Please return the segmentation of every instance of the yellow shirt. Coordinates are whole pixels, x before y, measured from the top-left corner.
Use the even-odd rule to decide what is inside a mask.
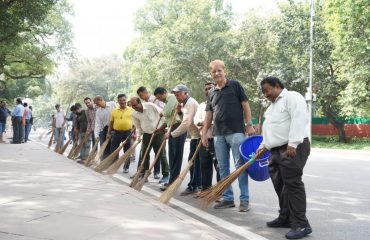
[[[124,131],[132,129],[133,124],[132,121],[132,117],[133,109],[130,107],[126,107],[125,109],[115,108],[111,113],[110,121],[113,125],[113,130],[122,131]]]

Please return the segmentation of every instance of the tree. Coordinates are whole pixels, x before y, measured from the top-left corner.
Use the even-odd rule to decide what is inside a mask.
[[[20,84],[19,80],[26,81],[34,80],[41,89],[47,87],[45,77],[53,72],[57,60],[64,56],[71,56],[72,52],[71,47],[71,37],[70,26],[65,17],[72,12],[67,0],[29,0],[25,1],[19,0],[0,0],[0,74],[5,93],[3,94],[8,98],[12,98],[26,94],[22,91],[9,91],[10,88]],[[25,91],[32,91],[34,94],[38,92],[40,93],[39,89],[31,89],[37,87],[28,83],[29,87]]]
[[[114,56],[109,56],[92,59],[85,59],[77,60],[72,64],[69,73],[58,82],[56,87],[57,91],[57,96],[58,102],[67,104],[72,103],[79,102],[81,103],[85,97],[93,97],[96,95],[101,95],[107,100],[115,100],[117,95],[120,93],[130,93],[130,85],[122,70],[122,61],[118,56],[112,55]]]
[[[230,7],[223,7],[222,1],[218,1],[204,0],[206,1],[188,0],[182,1],[170,0],[160,1],[154,0],[149,2],[137,12],[135,20],[135,28],[140,33],[140,37],[134,40],[124,53],[125,72],[128,73],[130,82],[136,87],[143,85],[153,89],[158,86],[163,86],[169,88],[173,87],[179,83],[187,84],[191,91],[192,96],[198,98],[203,98],[202,88],[204,83],[209,80],[208,65],[211,60],[218,59],[224,59],[228,56],[225,51],[232,23],[232,13]]]

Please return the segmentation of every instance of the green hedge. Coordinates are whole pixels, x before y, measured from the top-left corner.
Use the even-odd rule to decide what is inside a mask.
[[[370,124],[370,118],[358,117],[355,117],[351,118],[339,118],[337,119],[347,124]],[[314,117],[316,118],[312,118],[312,123],[315,124],[329,124],[329,122],[327,118],[323,117],[317,118],[319,117]]]

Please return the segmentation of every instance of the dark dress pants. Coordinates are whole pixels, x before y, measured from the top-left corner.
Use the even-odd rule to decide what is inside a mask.
[[[16,143],[21,143],[24,131],[24,129],[22,123],[22,117],[12,117],[13,133],[13,142]]]
[[[201,165],[201,174],[202,186],[202,190],[206,190],[212,186],[213,172],[213,168],[215,168],[216,172],[216,176],[217,182],[221,180],[220,176],[218,164],[215,152],[214,144],[213,139],[208,139],[208,148],[201,146],[200,150],[199,151],[199,157]]]
[[[283,220],[288,220],[292,224],[292,228],[299,227],[305,227],[309,224],[306,215],[306,196],[304,184],[302,180],[303,170],[310,152],[310,145],[309,141],[306,137],[303,143],[299,144],[296,149],[296,156],[293,158],[286,156],[287,146],[286,145],[270,149],[269,167],[269,171],[272,182],[279,199],[279,203],[280,211],[279,218]]]
[[[171,137],[168,139],[169,157],[170,178],[168,183],[169,185],[176,180],[179,175],[181,170],[183,154],[184,150],[184,146],[187,134],[186,131],[185,133],[175,138]]]
[[[188,184],[188,189],[192,190],[196,190],[197,188],[201,188],[201,181],[202,183],[201,176],[201,164],[199,158],[199,152],[198,152],[195,157],[193,163],[193,164],[190,168],[190,180]],[[192,158],[195,152],[200,139],[191,139],[190,144],[190,150],[188,158],[188,160],[189,162]]]
[[[150,161],[150,152],[153,147],[153,149],[156,157],[159,153],[160,155],[155,165],[155,167],[158,163],[163,166],[162,167],[162,173],[163,177],[167,177],[169,174],[168,164],[165,149],[165,145],[162,149],[160,153],[159,151],[160,145],[161,145],[164,139],[164,132],[163,132],[156,134],[153,138],[152,143],[149,147],[148,153],[144,161],[144,170],[148,170],[149,169]],[[144,133],[143,135],[139,161],[138,165],[139,167],[149,144],[152,134]],[[153,171],[155,172],[153,173],[159,173],[159,169],[158,172]]]
[[[131,128],[130,130],[124,131],[118,131],[114,130],[114,132],[112,132],[111,146],[110,147],[111,153],[115,151],[120,145],[120,144],[128,138],[131,132]],[[124,152],[128,151],[131,146],[131,141],[128,140],[124,146],[124,148],[123,146]],[[123,169],[128,169],[130,165],[130,162],[131,161],[127,160],[124,165]],[[118,159],[119,155],[119,153],[116,158],[116,160]]]
[[[108,126],[105,126],[101,132],[100,130],[99,136],[100,146],[105,142],[108,130]],[[111,152],[110,148],[111,144],[111,140],[110,139],[105,149],[103,154],[102,155],[101,160],[105,159]]]

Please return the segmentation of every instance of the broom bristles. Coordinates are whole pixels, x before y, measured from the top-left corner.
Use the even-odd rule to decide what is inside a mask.
[[[178,189],[181,185],[184,179],[189,171],[192,164],[189,163],[185,168],[180,174],[177,178],[166,190],[160,197],[159,200],[162,203],[167,204],[174,195]]]
[[[73,144],[72,148],[71,148],[67,157],[68,157],[70,160],[74,151],[77,146],[77,142],[76,140]]]
[[[167,204],[174,195],[186,176],[194,162],[196,155],[197,155],[202,144],[202,143],[200,140],[195,151],[191,159],[188,163],[186,167],[180,174],[174,182],[168,187],[164,193],[160,196],[159,201],[166,204],[166,202]]]
[[[97,149],[99,141],[95,141],[95,143],[90,152],[85,164],[85,166],[89,167],[90,165],[90,164],[94,158],[97,153]]]
[[[146,172],[145,170],[145,173],[143,177],[140,181],[138,181],[134,187],[135,190],[140,191],[141,191],[141,190],[145,183],[147,179],[151,173],[147,170]]]
[[[66,150],[72,139],[70,138],[62,148],[60,149],[59,154],[63,155]]]
[[[130,188],[131,186],[131,188],[135,186],[138,183],[139,179],[139,178],[141,174],[144,169],[143,164],[141,164],[138,169],[134,176],[134,177],[129,185]]]
[[[95,171],[100,172],[101,172],[108,168],[114,161],[119,153],[120,150],[122,149],[126,142],[123,142],[121,145],[108,156],[104,159],[101,162],[95,169]]]
[[[217,200],[234,181],[250,166],[258,159],[262,156],[263,156],[264,152],[261,152],[258,156],[256,155],[247,162],[233,172],[214,186],[207,190],[203,193],[199,194],[199,197],[201,201],[201,207],[204,209],[208,207],[211,203]]]
[[[53,130],[55,129],[52,129],[52,133],[48,144],[48,148],[50,148],[52,144],[55,131]]]
[[[79,154],[81,149],[87,141],[91,134],[91,131],[89,134],[85,134],[84,138],[82,140],[78,145],[74,151],[72,155],[72,158],[73,160],[77,158]]]
[[[141,142],[141,139],[138,139],[136,143],[134,144],[125,152],[123,156],[122,156],[116,161],[107,169],[107,173],[108,175],[112,175],[116,173],[120,167],[120,166],[126,162],[130,155],[135,149],[137,145]]]

